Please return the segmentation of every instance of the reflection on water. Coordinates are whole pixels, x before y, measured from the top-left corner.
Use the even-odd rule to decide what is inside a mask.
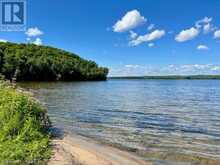
[[[104,82],[76,82],[42,83],[21,83],[20,86],[24,87],[34,92],[35,96],[48,107],[50,117],[55,125],[71,133],[72,132],[83,135],[92,137],[136,152],[149,160],[153,160],[157,164],[209,164],[220,164],[220,81],[216,80],[145,80],[111,80]]]

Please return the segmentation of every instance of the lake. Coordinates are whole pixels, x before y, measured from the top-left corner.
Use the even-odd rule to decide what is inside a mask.
[[[148,160],[153,161],[156,165],[163,164],[187,165],[196,164],[220,164],[220,80],[107,80],[109,81],[85,82],[38,82],[20,83],[19,85],[33,92],[36,98],[38,99],[48,108],[49,114],[54,126],[64,130],[70,134],[78,134],[96,139],[96,140],[107,143],[120,148],[132,151]]]

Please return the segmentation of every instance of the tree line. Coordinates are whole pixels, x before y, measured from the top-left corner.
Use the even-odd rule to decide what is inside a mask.
[[[32,44],[18,44],[6,42],[7,43],[0,43],[0,73],[5,76],[6,79],[14,80],[19,81],[27,80],[34,81],[45,81],[58,80],[63,81],[86,80],[106,80],[107,75],[108,73],[108,69],[103,67],[99,67],[94,61],[86,60],[81,58],[77,55],[63,50],[47,46],[39,46]]]
[[[120,77],[109,77],[109,79],[153,79],[164,80],[162,79],[167,80],[196,80],[215,79],[213,80],[218,79],[220,79],[220,75],[169,75],[167,76],[132,76],[128,77],[130,76]]]

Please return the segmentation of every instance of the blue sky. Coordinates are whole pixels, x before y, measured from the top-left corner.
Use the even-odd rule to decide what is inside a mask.
[[[14,42],[33,42],[37,44],[49,45],[64,49],[78,54],[84,58],[94,60],[100,65],[106,66],[110,68],[110,75],[118,76],[151,75],[178,74],[220,74],[220,1],[216,0],[209,1],[205,0],[166,1],[162,0],[137,0],[133,1],[117,0],[106,1],[96,0],[64,0],[60,1],[38,0],[28,0],[27,5],[27,32],[1,32],[0,38],[6,40]]]

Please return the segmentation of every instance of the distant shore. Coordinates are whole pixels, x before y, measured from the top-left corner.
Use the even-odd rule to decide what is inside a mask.
[[[168,75],[164,76],[118,76],[108,77],[108,79],[147,79],[151,80],[152,78],[152,80],[156,79],[161,80],[220,80],[220,75]]]

